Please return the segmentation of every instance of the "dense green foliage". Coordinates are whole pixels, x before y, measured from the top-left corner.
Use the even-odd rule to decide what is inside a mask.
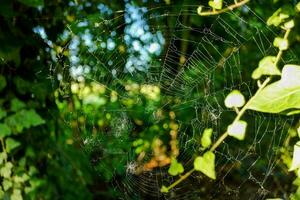
[[[175,1],[169,0],[162,1],[50,0],[1,0],[0,7],[0,139],[1,143],[0,162],[0,199],[10,200],[35,199],[186,199],[257,199],[276,198],[300,200],[300,150],[299,146],[300,126],[298,114],[300,109],[300,63],[298,57],[300,53],[300,21],[299,17],[300,3],[293,1],[276,0],[272,1],[230,1],[214,0],[197,2],[190,0]],[[130,25],[135,23],[144,28],[143,33],[137,36],[138,31],[130,31]],[[141,60],[135,59],[139,51],[144,52]],[[132,65],[125,62],[132,59]],[[146,34],[149,38],[143,39]]]

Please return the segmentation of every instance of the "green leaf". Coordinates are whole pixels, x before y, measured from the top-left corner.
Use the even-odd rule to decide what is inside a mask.
[[[7,117],[5,121],[7,125],[11,127],[13,130],[14,131],[18,133],[22,132],[23,129],[26,128],[34,127],[45,123],[45,121],[37,114],[35,110],[31,109],[29,110],[23,110],[19,111],[13,115]]]
[[[4,179],[3,182],[3,187],[4,191],[6,191],[10,189],[13,185],[12,181],[8,179]]]
[[[1,152],[0,155],[0,165],[2,165],[2,164],[7,158],[7,153],[5,152]]]
[[[0,169],[0,175],[5,178],[10,178],[13,166],[14,165],[10,162],[6,162],[4,166]]]
[[[223,1],[224,0],[211,0],[213,1],[209,1],[209,3],[208,3],[210,7],[212,7],[214,9],[222,9]]]
[[[181,163],[177,162],[177,160],[176,159],[172,159],[171,165],[170,166],[168,172],[170,175],[175,176],[184,172],[184,169]]]
[[[13,150],[21,145],[21,143],[11,138],[7,138],[5,141],[6,145],[6,149],[9,154],[12,150]]]
[[[283,26],[285,30],[286,29],[292,29],[295,25],[295,24],[294,20],[290,20],[290,21],[285,22]]]
[[[208,151],[202,156],[198,156],[194,161],[194,169],[203,173],[207,176],[213,179],[216,179],[215,164],[215,156],[213,152],[209,151]]]
[[[275,64],[276,57],[274,56],[266,56],[268,57],[264,57],[259,63],[259,66],[253,71],[252,76],[253,79],[258,79],[263,75],[281,75],[281,73],[280,71]]]
[[[206,128],[203,133],[201,139],[201,143],[202,147],[206,148],[210,146],[212,142],[211,139],[211,137],[213,130],[212,128]]]
[[[274,40],[273,44],[274,46],[279,48],[281,50],[287,50],[288,48],[288,40],[280,37],[276,37]]]
[[[297,12],[300,12],[300,2],[299,2],[296,4],[296,8]]]
[[[0,138],[3,138],[7,136],[11,135],[11,130],[6,124],[0,123]]]
[[[270,113],[279,113],[289,109],[300,109],[300,66],[296,65],[285,65],[282,71],[282,77],[280,80],[273,83],[267,86],[259,93],[253,98],[249,104],[248,108],[256,111]]]
[[[232,124],[228,126],[227,131],[228,135],[229,135],[236,138],[236,139],[240,140],[244,140],[246,131],[247,123],[247,122],[240,120],[238,121],[236,121],[232,123]]]
[[[199,6],[197,9],[197,13],[200,15],[203,9],[203,6]]]
[[[225,101],[224,102],[226,107],[229,108],[238,107],[242,107],[245,103],[245,99],[241,92],[237,90],[233,90],[233,91],[229,93],[225,99]]]
[[[4,199],[4,196],[5,194],[1,187],[0,188],[0,199]]]
[[[294,150],[293,155],[292,164],[289,170],[290,171],[296,170],[296,169],[300,168],[300,141],[298,141],[294,146]]]
[[[11,200],[23,200],[22,196],[21,191],[20,189],[14,189],[12,195],[11,196]]]
[[[44,4],[44,0],[19,0],[20,2],[28,6],[33,7],[37,7],[45,5]]]
[[[0,76],[0,92],[5,88],[7,84],[6,81],[5,77],[1,75]]]
[[[26,106],[25,103],[16,98],[15,98],[11,100],[11,110],[15,112],[19,110],[20,110]]]
[[[7,114],[6,111],[1,108],[0,109],[0,120],[5,117],[6,117]]]
[[[296,13],[291,5],[286,5],[281,8],[278,9],[267,21],[267,25],[271,25],[278,26],[291,16],[292,16]]]
[[[162,193],[168,193],[169,192],[168,188],[164,185],[163,185],[160,190]]]

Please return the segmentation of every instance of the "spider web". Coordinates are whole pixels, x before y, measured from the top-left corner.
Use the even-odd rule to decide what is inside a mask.
[[[71,36],[71,41],[64,46],[71,49],[70,64],[55,66],[53,70],[57,72],[63,89],[65,84],[69,85],[74,78],[79,82],[90,81],[108,90],[122,90],[120,83],[128,77],[133,77],[137,79],[139,84],[151,84],[159,86],[162,96],[171,97],[177,101],[170,101],[160,107],[168,107],[176,113],[189,113],[189,119],[176,119],[180,127],[178,134],[178,143],[180,153],[177,159],[183,164],[186,172],[192,168],[195,153],[201,153],[199,139],[204,129],[208,127],[213,127],[213,141],[217,140],[232,120],[229,116],[232,111],[226,108],[223,102],[227,94],[234,89],[238,89],[249,98],[257,88],[256,83],[251,80],[251,75],[246,73],[250,68],[254,69],[260,59],[264,56],[276,53],[272,45],[273,39],[276,35],[252,9],[244,5],[239,16],[234,10],[218,16],[206,17],[199,23],[191,25],[186,19],[193,16],[198,16],[196,12],[198,5],[184,5],[179,8],[180,12],[172,12],[172,6],[161,6],[150,8],[136,7],[128,3],[124,11],[118,11],[115,16],[108,6],[101,5],[103,19],[93,18],[80,20],[68,27],[61,39]],[[168,175],[168,167],[156,168],[136,175],[136,156],[133,151],[123,152],[118,150],[110,155],[112,160],[114,155],[121,155],[120,163],[127,163],[123,166],[127,175],[121,179],[114,176],[118,169],[107,169],[107,173],[114,177],[113,187],[122,194],[120,199],[261,199],[278,195],[273,193],[272,189],[278,186],[278,180],[273,175],[277,167],[278,154],[281,146],[287,135],[285,130],[292,119],[278,116],[247,111],[246,115],[249,120],[246,140],[241,142],[230,138],[226,139],[216,151],[216,168],[218,177],[216,181],[211,181],[202,174],[197,172],[174,188],[167,194],[161,194],[160,189],[163,184],[168,185],[179,178]],[[131,140],[122,136],[123,132],[134,130],[134,125],[127,115],[131,110],[125,107],[121,109],[115,109],[106,110],[115,116],[111,132],[125,140]],[[83,149],[88,148],[87,152],[102,146],[105,141],[93,139],[92,134],[79,135],[77,139],[83,142]],[[83,34],[77,34],[75,28],[85,28],[87,23],[94,23],[97,34],[93,36],[87,28]],[[256,51],[256,57],[253,63],[245,63],[243,59],[249,51]],[[142,34],[138,34],[138,29],[130,33],[131,26],[144,27]],[[288,52],[288,60],[283,60],[284,63],[297,59],[292,52]],[[246,21],[251,18],[255,18],[263,27]],[[237,30],[231,22],[237,23],[245,31]],[[80,41],[85,44],[86,49],[79,51]],[[129,54],[121,54],[122,47],[126,47]],[[144,41],[140,38],[148,33],[151,35]],[[72,77],[63,78],[65,73],[71,73]],[[255,49],[246,49],[251,45],[255,45]],[[161,21],[166,21],[168,25],[162,25]],[[82,110],[81,115],[85,116],[86,111]],[[82,64],[81,57],[87,59]],[[105,158],[100,156],[98,162]],[[123,45],[117,47],[117,42]],[[147,48],[146,54],[142,49]],[[139,39],[141,43],[134,43]],[[87,128],[86,132],[93,132]]]

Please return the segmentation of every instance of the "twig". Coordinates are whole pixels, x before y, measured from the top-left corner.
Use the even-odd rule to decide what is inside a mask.
[[[180,183],[192,174],[195,170],[194,168],[192,169],[179,178],[179,179],[167,187],[167,191],[168,191]]]
[[[249,2],[251,0],[244,0],[240,2],[238,2],[227,7],[223,9],[210,11],[202,12],[197,13],[201,16],[205,16],[216,15],[226,12],[230,10],[232,10],[241,6]]]

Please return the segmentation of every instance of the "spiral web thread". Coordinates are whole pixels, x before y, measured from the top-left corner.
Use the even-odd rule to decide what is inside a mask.
[[[250,97],[256,87],[247,74],[243,74],[243,68],[256,67],[247,65],[241,59],[246,55],[243,49],[248,44],[255,44],[258,57],[255,63],[264,56],[276,51],[271,44],[276,34],[266,26],[262,27],[255,27],[233,12],[229,12],[215,17],[207,17],[210,22],[210,26],[188,25],[184,22],[184,17],[197,16],[196,12],[198,5],[183,5],[178,12],[170,13],[171,7],[164,7],[160,6],[149,9],[142,15],[154,37],[157,30],[162,32],[167,42],[160,53],[156,55],[147,63],[148,67],[144,72],[124,70],[128,58],[119,53],[118,47],[112,48],[107,55],[107,49],[100,46],[95,41],[103,35],[113,35],[128,24],[124,23],[122,19],[126,15],[126,11],[120,11],[116,18],[104,19],[86,19],[75,22],[77,26],[88,20],[98,23],[97,27],[108,27],[98,31],[98,35],[94,35],[89,39],[91,44],[87,46],[86,56],[97,60],[93,69],[87,73],[79,73],[82,79],[90,80],[111,90],[117,88],[110,88],[113,82],[121,81],[125,76],[142,76],[145,84],[158,84],[163,94],[180,99],[180,103],[173,105],[169,105],[173,111],[190,112],[194,118],[188,122],[177,121],[184,128],[179,131],[179,138],[180,154],[178,159],[184,166],[186,170],[191,169],[193,165],[193,156],[190,151],[199,152],[199,137],[205,128],[210,127],[214,128],[213,142],[222,134],[227,125],[223,117],[224,113],[233,112],[224,106],[223,102],[227,94],[234,89],[239,89]],[[226,140],[216,151],[216,167],[218,178],[213,182],[209,180],[202,174],[197,172],[176,187],[168,194],[159,193],[162,184],[168,185],[178,179],[167,174],[167,167],[154,169],[138,175],[133,173],[135,166],[135,158],[132,152],[115,152],[121,154],[127,160],[126,171],[126,176],[121,182],[119,179],[114,181],[114,186],[117,190],[122,192],[122,199],[229,199],[263,199],[268,196],[272,195],[272,187],[276,184],[272,177],[278,158],[279,149],[286,137],[286,125],[292,119],[248,111],[247,115],[253,120],[249,123],[251,127],[247,134],[252,136],[244,142],[238,142],[233,139]],[[112,110],[121,117],[116,123],[116,132],[121,132],[122,128],[127,129],[131,126],[126,114],[129,110],[125,108],[121,110]],[[244,36],[229,23],[228,19],[233,19],[242,27],[249,30]],[[243,12],[259,21],[264,22],[247,6],[243,6]],[[176,45],[183,42],[187,43],[191,53],[182,52]],[[164,26],[156,24],[156,20],[169,20],[175,23]],[[126,44],[124,35],[111,37],[114,41]],[[182,33],[188,30],[190,35],[197,35],[196,39],[183,38]],[[173,66],[182,58],[182,63],[179,71],[174,71]],[[67,31],[73,38],[85,36],[75,34],[70,26]],[[79,59],[83,53],[74,48],[74,53]],[[223,80],[216,80],[216,74],[223,74]],[[292,52],[289,52],[290,60],[285,62],[296,59]],[[261,160],[267,160],[263,167],[259,168]],[[101,74],[100,69],[108,72],[111,76]],[[87,139],[78,136],[78,141]],[[241,178],[234,179],[236,173]],[[76,70],[76,61],[72,67]],[[226,49],[220,49],[221,44]],[[219,35],[214,32],[223,33]],[[169,35],[164,34],[168,31]]]

